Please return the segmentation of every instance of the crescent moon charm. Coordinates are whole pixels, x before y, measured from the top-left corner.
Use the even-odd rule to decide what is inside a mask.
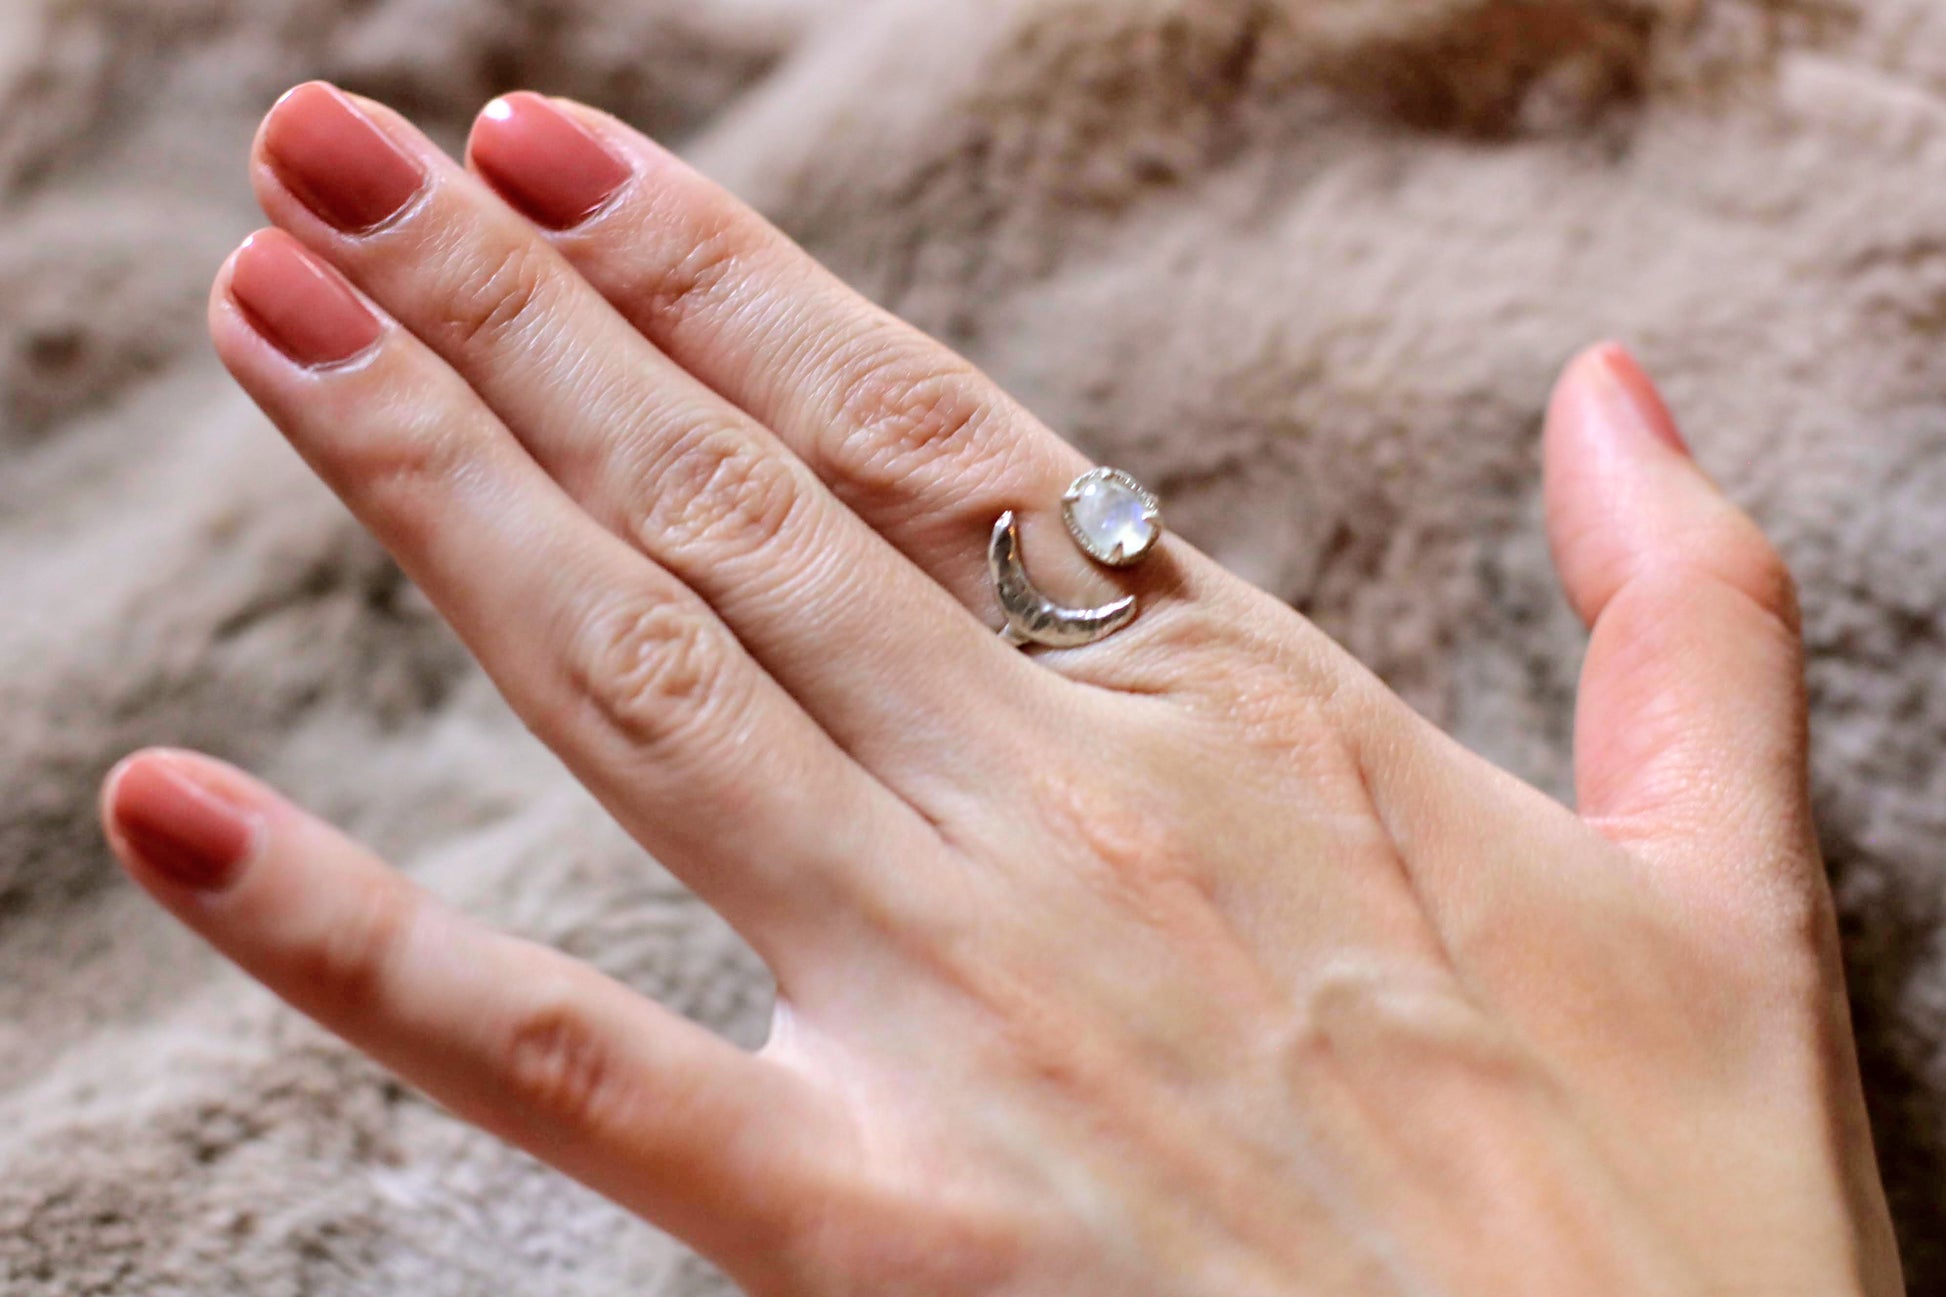
[[[1000,634],[1008,643],[1018,646],[1030,643],[1055,648],[1080,647],[1101,639],[1128,625],[1138,614],[1137,598],[1128,596],[1097,608],[1079,610],[1058,605],[1039,591],[1023,566],[1015,514],[1010,510],[1002,514],[994,526],[989,547],[989,563],[1006,623]]]

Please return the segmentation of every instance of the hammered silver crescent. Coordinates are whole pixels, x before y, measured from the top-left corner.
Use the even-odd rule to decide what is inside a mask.
[[[1010,510],[1002,514],[994,526],[989,547],[989,564],[1006,623],[1000,634],[1010,644],[1021,645],[1030,643],[1055,648],[1081,647],[1101,639],[1128,625],[1138,613],[1138,600],[1130,595],[1098,608],[1075,609],[1059,605],[1041,593],[1027,573],[1022,560],[1015,514]]]

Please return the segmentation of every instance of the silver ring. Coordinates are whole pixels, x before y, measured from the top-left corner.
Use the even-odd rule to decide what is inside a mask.
[[[999,635],[1009,644],[1069,648],[1094,643],[1127,626],[1138,615],[1138,600],[1132,595],[1096,608],[1070,608],[1055,603],[1040,592],[1023,566],[1016,516],[1010,509],[996,521],[989,544],[989,565],[1006,622]],[[1158,499],[1125,471],[1100,467],[1078,477],[1062,495],[1063,517],[1070,535],[1091,559],[1106,566],[1126,568],[1143,561],[1164,534]]]

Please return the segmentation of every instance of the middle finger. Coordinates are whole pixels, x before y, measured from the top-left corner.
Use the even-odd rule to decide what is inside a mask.
[[[909,796],[922,792],[913,782],[965,769],[976,726],[998,724],[1001,706],[1045,708],[1053,679],[1007,649],[962,605],[849,511],[774,435],[655,350],[518,215],[395,114],[318,83],[291,92],[271,111],[258,143],[255,171],[260,200],[273,220],[323,255],[462,374],[548,471],[603,524],[639,547],[707,600],[753,654],[839,742]],[[973,713],[957,703],[969,694],[996,702]]]

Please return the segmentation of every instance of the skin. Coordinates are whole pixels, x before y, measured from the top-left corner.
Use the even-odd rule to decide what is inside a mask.
[[[335,230],[268,146],[317,87],[274,109],[251,165],[278,255],[355,289],[376,323],[370,343],[340,363],[302,364],[264,330],[311,328],[316,347],[358,343],[302,301],[240,303],[237,258],[217,278],[210,323],[222,359],[308,461],[431,596],[513,705],[637,839],[735,925],[778,979],[772,1036],[746,1053],[556,951],[482,928],[242,772],[188,752],[148,751],[118,766],[103,795],[108,834],[132,876],[164,906],[277,993],[452,1108],[692,1243],[754,1294],[1894,1294],[1903,1290],[1867,1130],[1805,775],[1805,708],[1793,587],[1774,549],[1697,467],[1641,370],[1614,345],[1577,358],[1554,394],[1545,432],[1547,521],[1565,591],[1592,630],[1577,723],[1577,809],[1567,809],[1455,745],[1299,615],[1170,536],[1143,566],[1114,574],[1086,562],[1060,529],[1058,496],[1088,462],[961,359],[858,297],[736,200],[612,118],[554,103],[625,166],[626,179],[596,212],[561,230],[529,219],[481,176],[482,137],[462,167],[381,105],[345,98],[427,175],[412,201],[374,230]],[[1025,653],[1003,646],[984,562],[985,532],[1005,508],[1020,511],[1029,567],[1065,603],[1140,595],[1135,625],[1090,648]],[[548,106],[524,96],[490,110],[482,131]],[[527,186],[575,183],[540,167]]]

